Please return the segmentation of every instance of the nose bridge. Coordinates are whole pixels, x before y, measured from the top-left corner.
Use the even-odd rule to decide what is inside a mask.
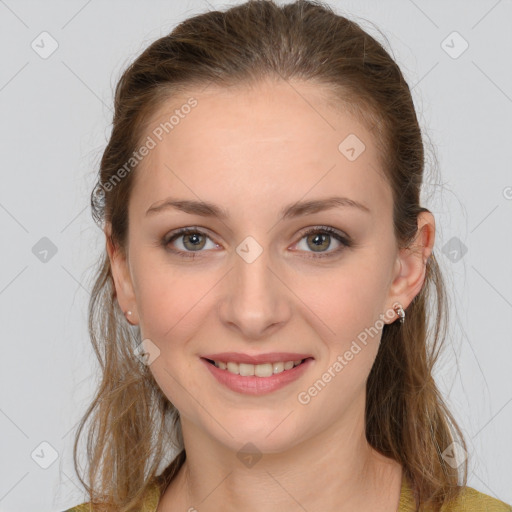
[[[247,237],[236,249],[233,260],[233,268],[230,274],[224,298],[220,309],[222,322],[237,327],[245,338],[259,338],[265,335],[270,327],[285,321],[288,316],[289,309],[286,304],[286,296],[281,282],[274,274],[269,250],[262,247],[253,237]]]

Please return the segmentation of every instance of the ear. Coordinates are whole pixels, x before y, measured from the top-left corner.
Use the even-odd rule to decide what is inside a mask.
[[[401,249],[397,257],[393,282],[389,291],[388,302],[388,311],[397,302],[401,304],[404,310],[406,309],[422,288],[425,280],[426,272],[426,264],[428,259],[432,253],[435,239],[435,219],[431,212],[425,211],[418,214],[418,228],[416,236],[411,245],[407,248]]]
[[[125,252],[115,245],[111,237],[111,224],[107,222],[105,226],[106,247],[110,262],[111,270],[116,292],[116,297],[122,312],[126,315],[127,311],[133,312],[127,318],[131,324],[138,324],[138,317],[136,309],[136,304],[135,295],[127,258]]]

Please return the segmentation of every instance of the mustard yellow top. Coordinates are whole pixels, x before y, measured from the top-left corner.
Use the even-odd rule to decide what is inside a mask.
[[[477,491],[470,487],[465,487],[456,500],[447,504],[442,508],[442,512],[512,512],[512,507],[504,502]],[[403,477],[402,482],[399,505],[397,512],[415,512],[415,507],[414,498],[407,479]],[[160,490],[155,480],[150,487],[141,512],[156,512],[160,496]],[[67,510],[64,512],[91,512],[88,502],[82,504]]]

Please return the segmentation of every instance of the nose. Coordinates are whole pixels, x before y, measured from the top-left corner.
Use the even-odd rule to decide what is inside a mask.
[[[232,269],[223,281],[221,298],[218,304],[218,310],[221,321],[228,328],[237,331],[237,336],[247,340],[260,340],[282,327],[288,322],[291,316],[290,290],[286,287],[284,276],[279,275],[279,271],[274,270],[268,250],[264,250],[254,261],[250,262],[237,254],[235,255]]]

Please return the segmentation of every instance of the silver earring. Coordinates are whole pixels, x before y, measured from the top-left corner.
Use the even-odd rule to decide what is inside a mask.
[[[393,306],[393,308],[399,318],[401,324],[405,323],[404,322],[405,316],[405,312],[401,304],[398,303]]]

